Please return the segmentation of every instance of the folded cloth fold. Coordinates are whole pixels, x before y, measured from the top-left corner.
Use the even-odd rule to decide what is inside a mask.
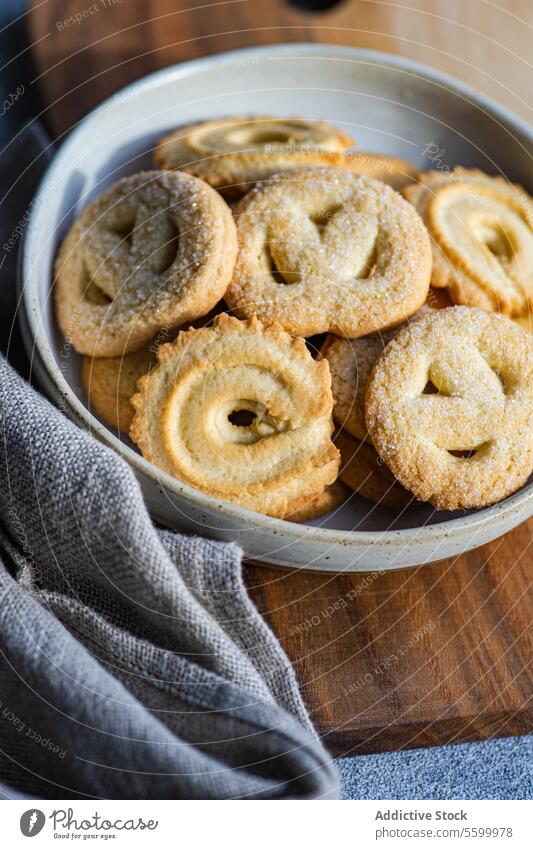
[[[70,421],[23,380],[2,357],[0,365],[0,777],[6,794],[56,798],[330,798],[338,796],[337,771],[313,730],[287,657],[248,597],[241,571],[240,547],[156,529],[149,518],[136,477],[124,461]],[[2,154],[0,229],[9,247],[0,268],[2,319],[10,360],[26,374],[20,342],[13,334],[15,299],[12,259],[48,145],[45,135],[35,123],[19,133]]]
[[[248,597],[241,575],[241,553],[238,546],[156,530],[147,513],[138,484],[127,463],[72,423],[27,385],[3,359],[0,365],[0,411],[3,443],[0,467],[1,564],[0,569],[0,780],[26,793],[43,797],[168,798],[330,798],[337,793],[337,772],[314,733],[289,662]]]

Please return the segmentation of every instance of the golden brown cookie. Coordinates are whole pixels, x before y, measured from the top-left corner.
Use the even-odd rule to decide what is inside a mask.
[[[533,470],[533,339],[514,322],[498,314],[467,307],[452,307],[426,316],[398,334],[389,344],[375,366],[367,384],[366,397],[366,422],[374,446],[399,481],[419,498],[440,509],[478,508],[497,502],[514,492],[524,484]]]
[[[238,116],[198,123],[181,127],[161,139],[155,151],[155,162],[160,168],[185,170],[201,178],[217,189],[238,195],[246,193],[252,184],[287,168],[336,165],[340,160],[339,154],[355,142],[341,130],[323,121],[312,121],[296,118],[276,118],[272,116],[259,115],[255,116]]]
[[[348,487],[371,501],[389,506],[401,508],[415,500],[414,496],[401,485],[369,442],[360,441],[352,436],[348,432],[341,430],[336,434],[335,443],[341,453],[341,460],[340,479]]]
[[[401,323],[421,307],[427,296],[431,271],[431,249],[427,232],[415,209],[397,193],[383,183],[338,169],[308,169],[280,174],[255,187],[239,204],[236,211],[239,251],[233,277],[225,296],[226,303],[241,317],[255,315],[264,322],[278,322],[289,332],[304,336],[330,331],[338,335],[353,338]]]
[[[410,322],[414,321],[431,311],[427,305],[423,305],[421,309],[405,323],[388,331],[379,332],[355,339],[344,339],[331,334],[327,336],[320,353],[328,360],[330,367],[334,404],[333,415],[335,422],[359,440],[368,440],[368,434],[365,419],[365,396],[367,380],[378,358],[394,336]]]
[[[478,170],[458,168],[449,173],[431,172],[419,175],[417,183],[404,188],[403,194],[419,211],[432,237],[433,257],[432,286],[448,288],[454,302],[502,312],[512,316],[523,314],[533,302],[533,207],[531,199],[520,186],[513,185],[498,177],[491,177]]]
[[[313,361],[303,339],[293,339],[278,326],[264,327],[255,319],[243,322],[223,314],[218,317],[212,327],[181,332],[174,343],[161,346],[158,352],[158,365],[139,381],[139,390],[132,400],[136,413],[129,432],[147,460],[174,477],[211,495],[269,515],[283,517],[296,498],[315,495],[336,479],[340,455],[331,440],[333,403],[328,363]]]
[[[155,364],[157,351],[161,344],[173,341],[177,333],[182,331],[162,329],[149,343],[139,350],[121,357],[105,358],[97,358],[83,357],[81,370],[82,384],[89,401],[89,409],[94,410],[108,425],[127,434],[135,411],[130,400],[137,391],[137,381]],[[222,300],[207,314],[186,325],[182,329],[205,327],[212,323],[216,316],[227,308]]]
[[[415,166],[405,160],[398,157],[368,152],[349,151],[343,154],[337,167],[345,168],[358,174],[378,180],[389,185],[397,191],[414,181],[418,171]]]
[[[337,480],[317,494],[299,498],[294,501],[290,504],[284,517],[287,521],[303,523],[319,518],[328,513],[335,510],[345,502],[350,494],[350,490],[339,480]]]
[[[89,409],[96,413],[111,427],[127,434],[134,414],[131,398],[137,391],[137,382],[140,377],[146,374],[155,361],[155,348],[150,344],[123,357],[103,358],[83,358],[81,371],[83,388],[89,400]]]
[[[91,356],[112,357],[138,350],[162,328],[176,327],[208,312],[222,297],[233,270],[236,250],[235,228],[230,210],[220,196],[207,184],[186,173],[152,171],[139,173],[121,180],[88,205],[69,232],[62,245],[56,263],[55,298],[57,317],[63,332],[77,351]]]

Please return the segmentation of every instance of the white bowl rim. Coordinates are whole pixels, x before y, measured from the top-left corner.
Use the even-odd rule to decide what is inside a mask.
[[[118,98],[122,101],[157,86],[162,80],[179,79],[209,65],[263,55],[349,59],[387,66],[428,79],[436,84],[451,90],[501,120],[503,124],[523,134],[533,142],[533,131],[525,121],[503,106],[454,77],[424,64],[406,58],[383,52],[331,44],[299,42],[239,49],[175,64],[148,74],[116,92],[84,116],[70,133],[42,177],[34,197],[34,202],[21,247],[18,281],[20,299],[32,336],[22,333],[31,360],[36,348],[46,375],[88,431],[97,433],[100,439],[127,460],[131,466],[171,492],[183,496],[202,510],[213,511],[231,516],[245,527],[253,524],[254,530],[277,531],[279,535],[295,541],[305,534],[306,540],[330,546],[369,545],[382,544],[404,546],[423,532],[424,541],[437,541],[479,529],[491,522],[515,512],[522,513],[529,502],[533,514],[533,481],[503,501],[473,513],[437,523],[400,529],[372,531],[340,530],[293,523],[267,516],[211,496],[180,482],[167,473],[158,469],[122,442],[89,411],[73,391],[55,362],[51,347],[38,316],[39,307],[35,293],[24,284],[29,278],[29,251],[35,226],[34,208],[39,208],[51,185],[61,160],[90,123],[112,107]]]

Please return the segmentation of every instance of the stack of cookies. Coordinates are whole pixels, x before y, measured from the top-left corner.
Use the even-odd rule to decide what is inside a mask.
[[[54,288],[56,312],[62,331],[83,358],[82,377],[89,404],[110,427],[130,436],[147,460],[173,477],[216,498],[279,518],[306,522],[338,507],[352,492],[399,509],[417,499],[440,509],[453,510],[489,506],[520,488],[533,471],[533,345],[526,327],[533,298],[533,203],[522,188],[471,169],[417,174],[412,165],[397,158],[350,151],[355,141],[329,123],[258,116],[229,118],[182,127],[161,140],[155,151],[156,168],[122,179],[89,204],[66,236],[57,257]]]

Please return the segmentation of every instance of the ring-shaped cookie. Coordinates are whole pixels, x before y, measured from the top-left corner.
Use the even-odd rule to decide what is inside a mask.
[[[222,297],[232,273],[236,251],[236,233],[230,210],[220,196],[206,183],[186,173],[150,171],[124,178],[107,190],[84,209],[63,242],[56,262],[55,299],[58,320],[64,333],[77,351],[92,356],[115,357],[137,350],[162,328],[171,329],[207,313]]]
[[[313,121],[297,118],[278,118],[267,115],[238,116],[198,123],[181,127],[161,139],[154,153],[155,162],[160,168],[184,170],[201,178],[217,189],[237,195],[246,193],[254,182],[262,180],[286,168],[337,165],[341,152],[353,145],[354,141],[341,130],[324,121]]]
[[[366,397],[366,422],[374,446],[399,481],[419,498],[440,509],[478,508],[497,502],[515,491],[524,484],[533,470],[533,342],[530,334],[500,314],[461,306],[433,312],[399,333],[388,345],[375,366],[367,384]]]
[[[421,214],[432,238],[433,261],[432,286],[448,288],[455,303],[473,306],[514,316],[523,315],[533,304],[533,201],[520,186],[510,184],[500,177],[491,177],[478,170],[458,168],[449,173],[429,172],[418,176],[418,182],[404,188],[402,192]]]
[[[129,432],[147,460],[180,480],[212,495],[273,516],[284,516],[294,499],[317,494],[337,478],[339,455],[331,440],[333,403],[328,363],[313,361],[303,339],[293,339],[279,327],[264,327],[255,319],[243,322],[223,314],[216,319],[213,327],[181,332],[174,343],[163,345],[158,352],[158,365],[139,381],[139,390],[132,400],[136,413]]]
[[[304,336],[330,331],[338,335],[353,338],[401,323],[421,307],[428,293],[431,270],[431,250],[428,234],[418,214],[397,192],[380,182],[337,169],[305,169],[280,174],[255,187],[237,206],[236,215],[239,249],[233,277],[225,296],[226,303],[241,317],[255,315],[265,323],[278,322],[289,332]]]

